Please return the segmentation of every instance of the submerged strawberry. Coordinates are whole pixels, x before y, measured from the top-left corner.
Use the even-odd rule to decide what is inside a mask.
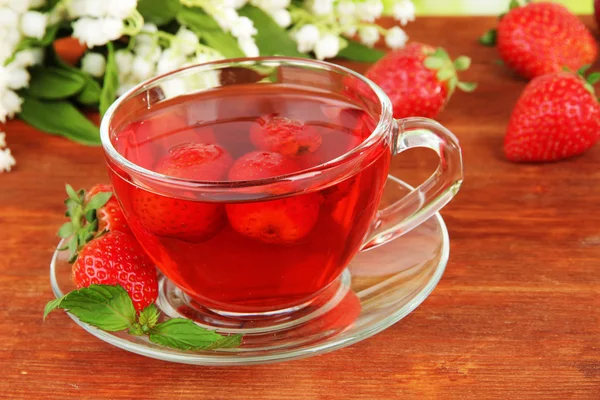
[[[133,302],[135,309],[140,311],[155,301],[158,293],[157,275],[155,266],[132,235],[120,232],[109,232],[86,244],[79,253],[78,257],[73,266],[72,273],[73,280],[78,288],[87,287],[93,284],[120,285],[127,291]]]
[[[320,134],[315,128],[297,120],[274,114],[270,114],[260,118],[252,126],[250,130],[250,138],[252,142],[257,148],[262,150],[280,153],[285,156],[292,157],[315,152],[321,145],[322,139]]]
[[[243,235],[269,244],[292,244],[305,237],[310,233],[316,224],[319,212],[319,196],[314,194],[307,194],[282,199],[251,203],[227,204],[226,209],[230,224],[234,230]],[[296,172],[298,168],[295,163],[277,153],[261,152],[252,152],[238,159],[231,169],[229,175],[230,179],[239,180],[264,179]]]
[[[204,240],[216,233],[224,221],[224,210],[222,204],[177,199],[153,193],[140,189],[134,196],[134,208],[141,225],[154,234],[160,236],[173,237],[183,240],[193,242]],[[231,156],[224,149],[217,145],[196,143],[192,144],[188,143],[174,147],[166,156],[157,163],[156,171],[169,176],[200,181],[217,181],[225,178],[232,162]]]

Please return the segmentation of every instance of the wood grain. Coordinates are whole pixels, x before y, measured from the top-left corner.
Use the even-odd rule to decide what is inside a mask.
[[[451,235],[451,258],[445,275],[434,293],[414,313],[376,337],[328,355],[282,364],[236,368],[211,368],[171,364],[127,353],[98,340],[77,327],[66,315],[56,315],[43,324],[41,316],[44,303],[52,297],[48,277],[48,263],[56,241],[54,234],[62,219],[63,184],[67,181],[80,188],[106,179],[100,148],[85,148],[35,131],[19,122],[10,122],[4,129],[19,165],[14,172],[0,175],[0,290],[3,296],[0,311],[0,397],[10,399],[33,398],[56,399],[267,399],[600,399],[600,145],[582,157],[549,165],[514,165],[502,158],[501,144],[510,111],[525,83],[494,62],[497,51],[477,45],[478,35],[496,24],[493,18],[420,18],[408,28],[411,38],[446,47],[452,55],[469,54],[475,63],[464,78],[481,84],[473,95],[458,93],[439,119],[462,140],[466,170],[465,185],[456,200],[443,211]],[[394,161],[394,171],[409,181],[417,182],[427,176],[435,157],[413,151]],[[592,30],[598,32],[590,17],[585,19]],[[348,64],[361,72],[367,66]]]

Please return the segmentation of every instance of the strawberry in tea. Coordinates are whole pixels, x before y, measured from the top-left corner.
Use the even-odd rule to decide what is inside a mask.
[[[376,124],[372,117],[344,96],[295,86],[245,84],[221,88],[162,102],[137,120],[129,121],[111,133],[111,141],[118,152],[133,164],[160,174],[160,184],[134,177],[109,158],[108,165],[115,192],[137,239],[162,272],[196,302],[221,313],[249,313],[277,311],[303,304],[325,289],[338,277],[361,246],[374,218],[386,179],[390,156],[389,143],[384,141],[367,157],[363,157],[338,175],[330,171],[338,158],[354,149],[370,136]],[[314,177],[314,185],[300,184],[296,178],[300,173],[307,183]],[[211,186],[221,187],[219,193],[211,192]],[[231,188],[231,195],[222,188]]]

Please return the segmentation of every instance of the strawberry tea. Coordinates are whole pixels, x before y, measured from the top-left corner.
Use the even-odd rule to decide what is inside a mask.
[[[371,134],[377,121],[341,95],[325,95],[321,92],[297,88],[255,84],[221,89],[177,98],[125,125],[113,135],[113,143],[118,152],[136,165],[183,182],[218,182],[232,187],[287,176],[282,185],[223,196],[205,201],[184,187],[167,193],[149,183],[138,182],[113,163],[109,161],[111,179],[130,225],[141,244],[163,273],[197,302],[210,308],[227,312],[272,311],[302,304],[335,280],[360,247],[376,212],[387,174],[390,153],[385,144],[337,182],[311,187],[294,187],[294,175],[305,173],[320,174],[319,168],[352,150]]]

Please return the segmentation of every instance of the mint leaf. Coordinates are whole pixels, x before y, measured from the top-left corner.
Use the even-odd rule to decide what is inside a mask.
[[[61,298],[52,301],[47,304],[45,310],[45,316],[53,310],[59,308],[63,309],[78,317],[81,321],[106,331],[114,332],[127,329],[135,323],[136,317],[136,313],[133,303],[125,289],[117,285],[113,286],[109,285],[90,285],[89,287],[80,289],[69,293]]]
[[[139,324],[147,327],[148,328],[153,328],[156,324],[160,315],[155,305],[151,304],[140,312],[139,319]]]
[[[226,58],[236,58],[245,57],[245,55],[239,46],[236,39],[230,34],[223,31],[214,19],[207,14],[200,8],[196,8],[182,7],[179,11],[176,18],[179,23],[186,26],[195,33],[209,46],[217,50]]]
[[[86,205],[84,211],[86,213],[91,210],[95,210],[103,206],[109,201],[113,194],[112,192],[102,192],[93,196],[90,200]]]
[[[385,52],[364,45],[358,42],[352,40],[348,40],[348,45],[344,48],[339,51],[338,56],[349,60],[361,62],[365,62],[372,63],[377,61],[385,55]]]
[[[259,8],[250,5],[246,5],[238,11],[239,15],[244,16],[253,21],[257,31],[255,38],[256,43],[259,49],[261,56],[271,56],[276,55],[308,58],[307,55],[298,51],[296,43],[292,40],[287,31],[279,26],[269,15]]]
[[[22,108],[19,118],[35,128],[48,133],[63,136],[81,144],[90,145],[100,145],[99,129],[68,101],[41,101],[25,94],[22,94],[23,99]]]
[[[31,80],[28,88],[27,93],[37,98],[50,100],[57,99],[65,99],[79,93],[85,85],[85,80],[79,75],[68,70],[56,67],[39,67],[31,69]]]
[[[149,333],[149,339],[154,343],[173,348],[183,350],[190,350],[207,349],[224,338],[215,332],[200,327],[190,320],[179,318],[175,318],[155,326]]]
[[[242,335],[229,335],[231,336],[226,336],[219,340],[215,342],[206,348],[207,350],[211,349],[226,348],[235,348],[240,346],[243,338]]]
[[[145,22],[153,23],[159,26],[164,25],[172,21],[176,16],[182,5],[181,6],[180,0],[138,0],[137,9],[143,17]]]
[[[107,45],[107,58],[105,75],[102,89],[100,97],[100,106],[99,104],[100,115],[103,116],[113,102],[114,102],[119,84],[119,80],[115,55],[114,45],[110,41]]]

